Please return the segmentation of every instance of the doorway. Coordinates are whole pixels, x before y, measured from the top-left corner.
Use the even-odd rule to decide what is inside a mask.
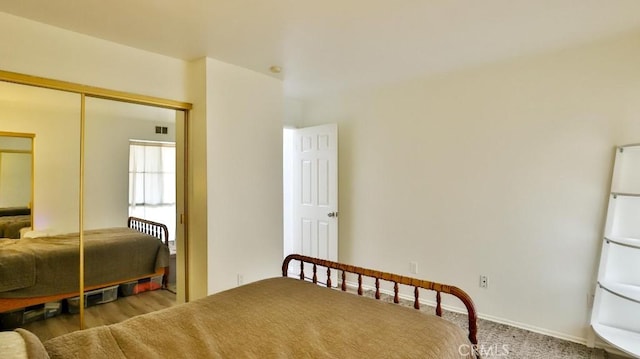
[[[334,261],[338,260],[338,133],[337,123],[296,129],[287,128],[283,129],[283,180],[284,256],[295,253]],[[290,267],[292,274],[300,269]]]

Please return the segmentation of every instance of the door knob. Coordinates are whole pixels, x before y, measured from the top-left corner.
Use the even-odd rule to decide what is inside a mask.
[[[329,214],[328,212],[328,217],[332,218],[336,217],[337,219],[338,215],[338,212],[330,212]]]

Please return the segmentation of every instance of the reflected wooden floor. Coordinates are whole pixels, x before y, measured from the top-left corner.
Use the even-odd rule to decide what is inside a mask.
[[[116,301],[86,308],[85,313],[85,324],[86,328],[117,323],[125,320],[134,316],[151,312],[170,307],[176,304],[176,295],[166,290],[156,290],[127,297],[119,297]],[[59,316],[40,321],[29,323],[22,327],[34,333],[43,342],[51,338],[75,331],[79,329],[79,314],[74,314],[64,313]]]

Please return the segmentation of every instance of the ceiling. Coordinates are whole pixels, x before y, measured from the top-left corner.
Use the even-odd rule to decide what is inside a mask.
[[[321,1],[295,0],[62,0],[55,1],[25,0],[16,1],[0,0],[0,11],[118,43],[185,60],[191,60],[207,56],[281,78],[284,82],[285,96],[301,98],[319,93],[374,85],[419,76],[431,75],[575,45],[640,29],[640,1],[636,0],[325,0]],[[274,75],[269,72],[270,65],[282,66],[282,73]]]

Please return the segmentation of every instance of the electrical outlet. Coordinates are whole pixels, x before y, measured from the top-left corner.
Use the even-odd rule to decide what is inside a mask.
[[[416,262],[410,262],[410,273],[414,274],[418,274],[418,263]]]
[[[244,279],[243,280],[243,275],[241,274],[237,274],[237,284],[238,286],[243,285]]]
[[[480,288],[484,288],[484,289],[488,288],[488,277],[485,275],[480,275],[480,277],[479,284]]]

